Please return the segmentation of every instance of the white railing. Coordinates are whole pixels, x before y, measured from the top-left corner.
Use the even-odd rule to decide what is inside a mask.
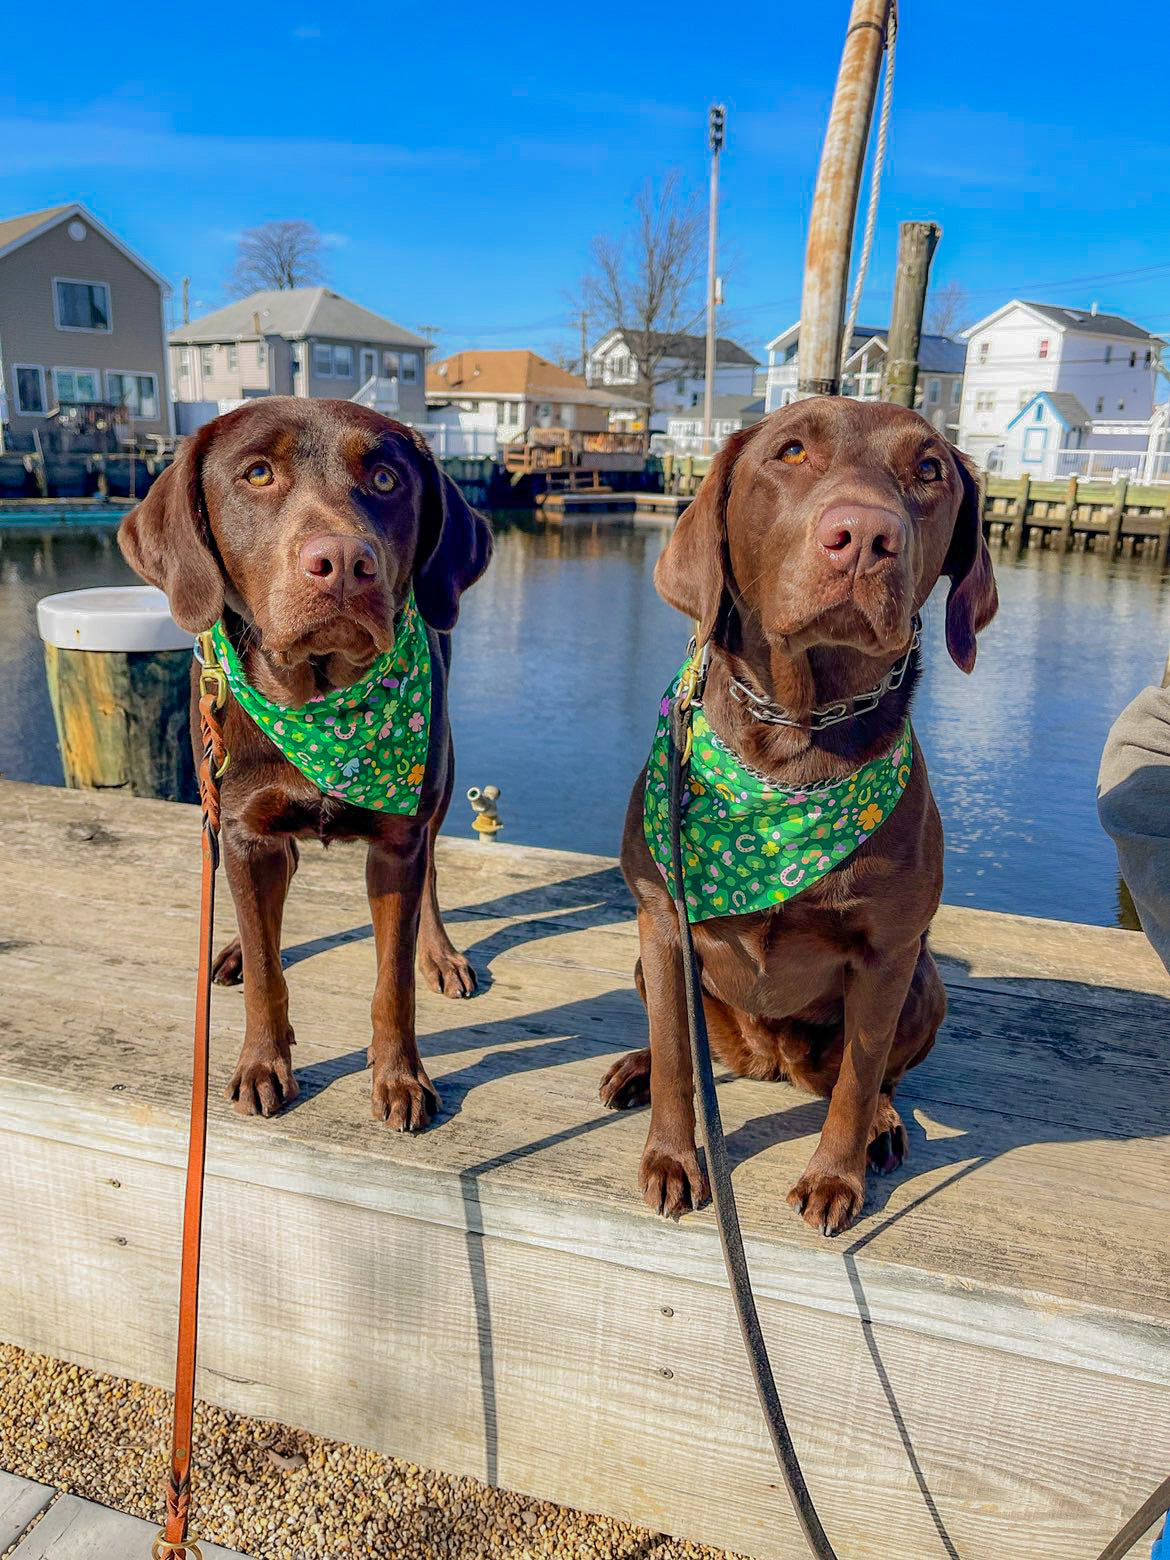
[[[351,398],[354,402],[383,413],[397,411],[399,406],[399,382],[397,377],[391,378],[373,376],[367,380]]]
[[[1170,451],[1129,450],[1061,449],[1055,455],[1054,475],[1059,478],[1075,476],[1084,480],[1114,483],[1124,478],[1145,483],[1170,483]]]
[[[499,452],[499,442],[495,431],[479,429],[466,430],[444,424],[416,424],[412,425],[425,437],[435,455],[441,459],[450,456],[497,458]]]

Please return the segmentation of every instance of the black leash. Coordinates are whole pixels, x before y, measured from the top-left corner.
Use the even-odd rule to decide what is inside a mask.
[[[672,703],[669,728],[669,824],[674,892],[672,896],[679,927],[689,1041],[712,1200],[732,1296],[755,1388],[791,1504],[811,1553],[819,1560],[839,1560],[816,1511],[788,1427],[760,1325],[748,1271],[716,1090],[696,956],[686,902],[682,862],[682,794],[690,761],[693,706],[703,690],[709,646],[696,649],[680,680],[678,695]],[[1097,1560],[1121,1560],[1159,1516],[1170,1510],[1170,1477],[1166,1478],[1105,1548]]]

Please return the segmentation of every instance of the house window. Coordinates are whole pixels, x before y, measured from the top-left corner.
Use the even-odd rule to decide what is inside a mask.
[[[377,352],[373,349],[364,348],[360,353],[360,373],[359,377],[363,385],[377,376]]]
[[[227,368],[230,373],[234,373],[238,371],[238,347],[235,345],[229,345],[226,350],[227,352]]]
[[[256,363],[259,368],[265,368],[267,360],[267,351],[266,344],[262,341],[256,344]]]
[[[97,371],[54,368],[53,373],[58,405],[89,404],[101,402],[100,376]]]
[[[1152,350],[1147,349],[1145,356],[1145,365],[1148,369],[1152,364]]]
[[[1045,359],[1049,356],[1050,338],[1042,338],[1039,343],[1038,355],[1040,359]]]
[[[939,403],[941,396],[941,386],[939,378],[931,378],[928,382],[928,391],[927,396],[928,404],[935,405]]]
[[[980,344],[979,349],[978,360],[980,364],[988,362],[990,343],[985,341]]]
[[[400,370],[400,363],[399,354],[392,351],[383,351],[383,377],[390,379],[398,379]]]
[[[180,377],[185,379],[190,378],[191,366],[189,349],[183,348],[178,352],[178,365]]]
[[[995,392],[979,392],[976,396],[975,406],[977,411],[990,411],[994,410],[996,399]]]
[[[208,345],[200,349],[201,372],[204,377],[208,378],[214,376],[214,349]]]
[[[1038,422],[1043,422],[1045,415],[1045,410],[1043,401],[1038,401],[1035,409],[1034,420]]]
[[[686,390],[686,378],[681,376],[676,379],[676,390],[679,395],[685,394]],[[697,404],[697,400],[693,397],[692,404]]]
[[[1096,415],[1102,415],[1104,410],[1104,398],[1100,396],[1096,399],[1095,410]]]
[[[42,415],[47,410],[44,369],[38,366],[15,364],[14,369],[17,412],[27,415]]]
[[[332,347],[326,344],[315,344],[313,351],[313,371],[316,376],[322,378],[333,378],[333,352]]]
[[[1130,368],[1136,367],[1137,357],[1137,353],[1135,349],[1130,352],[1129,364]]]
[[[1105,346],[1104,355],[1104,362],[1107,364],[1111,363],[1112,357],[1112,345],[1110,344]]]
[[[418,383],[418,355],[414,353],[403,353],[400,357],[400,366],[401,378],[404,383]]]
[[[354,358],[352,346],[334,346],[333,353],[333,374],[335,378],[344,379],[352,379],[354,372]]]
[[[81,281],[69,279],[54,279],[56,325],[61,329],[109,332],[111,328],[109,288],[105,283]]]
[[[1118,401],[1118,412],[1122,414],[1125,410],[1125,402],[1123,398]]]
[[[159,415],[156,377],[152,374],[106,371],[107,398],[112,404],[126,407],[132,420],[155,420]]]
[[[961,380],[956,378],[952,383],[951,390],[951,403],[952,407],[957,407],[961,404],[962,388],[962,384]]]

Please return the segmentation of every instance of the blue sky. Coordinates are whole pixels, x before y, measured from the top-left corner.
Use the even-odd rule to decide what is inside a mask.
[[[174,283],[190,274],[195,313],[219,304],[238,232],[270,218],[305,217],[329,236],[329,282],[339,290],[409,326],[437,322],[443,351],[473,345],[571,349],[570,305],[595,233],[620,229],[632,190],[674,166],[704,192],[706,105],[717,98],[728,106],[720,259],[727,274],[727,330],[755,349],[798,314],[805,221],[848,8],[847,0],[788,5],[643,7],[539,9],[531,25],[485,6],[161,6],[137,23],[67,1],[50,11],[28,3],[9,8],[0,76],[0,216],[78,198]],[[1134,0],[1020,9],[1018,0],[903,0],[890,153],[863,321],[885,320],[899,219],[934,218],[944,226],[933,279],[961,283],[976,317],[1016,294],[1128,313],[1155,330],[1170,331],[1170,124],[1156,66],[1170,54],[1170,9]]]

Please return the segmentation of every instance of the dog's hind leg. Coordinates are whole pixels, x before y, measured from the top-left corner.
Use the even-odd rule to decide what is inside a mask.
[[[447,779],[443,796],[427,829],[427,854],[418,937],[418,967],[427,985],[435,993],[458,999],[473,996],[477,986],[477,977],[468,959],[454,947],[444,925],[438,903],[436,877],[435,842],[450,803],[454,778],[454,754],[451,746]]]
[[[921,1063],[930,1052],[946,1012],[946,993],[936,965],[924,939],[917,966],[902,1011],[883,1082],[867,1152],[868,1166],[883,1175],[901,1166],[908,1154],[908,1139],[901,1117],[893,1102],[894,1091],[905,1072]]]

